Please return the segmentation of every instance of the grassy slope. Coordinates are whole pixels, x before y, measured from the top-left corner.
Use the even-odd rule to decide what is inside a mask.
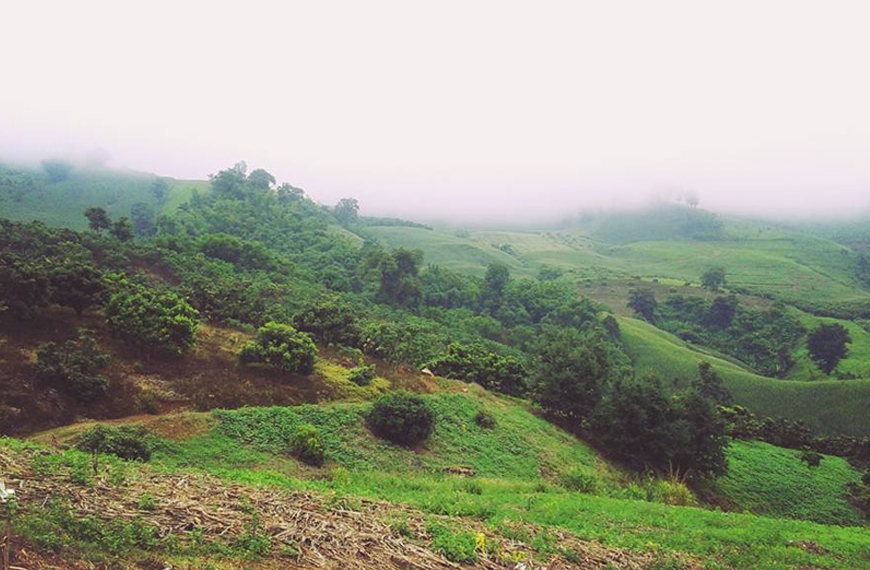
[[[377,471],[398,474],[414,472],[436,475],[456,467],[470,468],[480,477],[537,482],[543,473],[556,477],[561,473],[580,468],[602,480],[602,484],[619,476],[586,445],[529,412],[522,406],[491,395],[472,385],[466,393],[440,394],[427,397],[437,415],[435,432],[421,449],[413,451],[392,445],[372,436],[365,427],[366,404],[342,403],[293,407],[256,408],[214,412],[218,427],[205,435],[186,443],[165,457],[170,464],[201,464],[209,455],[225,466],[225,453],[214,455],[203,450],[234,447],[233,442],[249,445],[251,451],[280,456],[286,451],[286,444],[297,425],[308,424],[316,426],[322,434],[330,466],[357,471]],[[499,424],[494,430],[483,429],[473,420],[478,411],[485,408],[492,412]],[[291,461],[282,465],[293,470],[296,463]],[[250,465],[250,459],[243,459],[238,465]]]
[[[825,456],[819,467],[809,467],[799,459],[800,452],[776,447],[762,442],[734,441],[727,451],[729,471],[726,475],[717,479],[712,485],[712,490],[734,507],[769,516],[807,520],[828,524],[867,524],[859,511],[849,503],[845,497],[850,483],[860,483],[861,474],[841,458]]]
[[[672,379],[679,385],[684,386],[697,376],[697,364],[703,360],[709,361],[719,373],[737,402],[758,414],[803,420],[819,433],[857,435],[870,434],[870,416],[866,412],[866,402],[870,401],[870,379],[844,381],[836,380],[809,382],[769,379],[748,372],[736,364],[699,352],[674,336],[636,319],[619,317],[624,347],[638,370],[659,373],[662,377]]]
[[[837,323],[847,328],[852,341],[848,346],[849,350],[848,356],[839,363],[834,373],[847,373],[862,378],[870,378],[870,334],[856,323],[845,320],[815,316],[795,309],[796,314],[805,328],[810,331],[821,323]],[[796,361],[795,365],[788,375],[788,379],[803,380],[816,380],[828,378],[818,368],[809,357],[805,343],[802,343],[794,355]]]

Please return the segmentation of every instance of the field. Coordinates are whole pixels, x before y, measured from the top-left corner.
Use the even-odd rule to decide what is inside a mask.
[[[846,500],[849,483],[859,483],[862,475],[841,458],[825,456],[818,467],[810,467],[799,459],[800,451],[779,448],[762,442],[734,441],[727,451],[729,471],[725,476],[717,478],[711,487],[715,494],[733,507],[773,517],[806,520],[827,524],[864,524],[865,520],[859,511]]]
[[[870,400],[870,380],[823,380],[808,382],[772,379],[756,375],[737,364],[700,351],[688,345],[674,336],[636,319],[621,317],[619,321],[626,351],[639,372],[655,372],[676,386],[687,386],[697,375],[697,364],[702,361],[710,362],[723,379],[737,403],[743,405],[757,414],[803,420],[816,432],[827,434],[863,435],[870,432],[870,417],[866,412],[866,402]]]

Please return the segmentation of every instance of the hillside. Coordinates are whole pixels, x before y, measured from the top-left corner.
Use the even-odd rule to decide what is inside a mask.
[[[30,566],[90,565],[264,568],[325,563],[365,568],[365,547],[399,568],[442,568],[458,562],[485,568],[803,568],[855,568],[870,556],[870,545],[858,529],[868,520],[870,437],[870,338],[863,320],[845,312],[870,298],[859,280],[855,251],[810,233],[678,207],[595,216],[555,231],[446,230],[389,218],[360,218],[353,199],[331,210],[262,170],[239,163],[203,181],[176,181],[94,169],[5,171],[0,194],[18,209],[13,217],[47,223],[0,223],[0,431],[36,443],[0,442],[0,459],[22,502],[18,556],[38,556]],[[806,335],[820,323],[843,325],[851,337],[846,355],[825,375],[806,350]],[[701,285],[714,263],[724,268],[725,283]],[[45,205],[56,198],[64,212]]]

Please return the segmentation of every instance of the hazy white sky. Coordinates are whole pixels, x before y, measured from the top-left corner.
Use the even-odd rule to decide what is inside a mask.
[[[364,213],[462,217],[563,215],[582,205],[629,201],[666,188],[694,188],[710,208],[754,213],[825,213],[870,207],[870,3],[835,1],[599,1],[593,2],[417,1],[203,2],[4,1],[0,13],[0,157],[84,152],[99,146],[110,150],[113,164],[179,177],[200,178],[243,159],[305,189],[317,200],[329,204],[346,195],[360,198]]]

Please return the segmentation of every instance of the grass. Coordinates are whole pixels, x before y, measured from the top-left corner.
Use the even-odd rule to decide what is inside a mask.
[[[845,320],[823,317],[819,317],[794,309],[795,313],[808,332],[812,331],[819,324],[837,323],[847,328],[852,341],[848,346],[849,354],[838,365],[831,377],[835,378],[837,373],[843,373],[859,378],[870,378],[870,334],[855,322]],[[788,379],[813,381],[829,379],[815,364],[810,358],[804,341],[795,353],[794,357],[796,362],[794,367],[789,371]]]
[[[315,426],[321,435],[329,465],[355,471],[441,474],[457,468],[472,469],[477,476],[518,481],[539,481],[543,472],[556,476],[579,467],[603,480],[612,481],[619,476],[591,448],[526,410],[522,405],[513,404],[472,387],[476,394],[439,394],[426,397],[437,417],[433,435],[419,449],[409,449],[393,445],[371,435],[364,423],[368,405],[363,403],[338,403],[292,407],[248,408],[231,411],[216,411],[217,427],[207,434],[183,443],[161,459],[172,465],[207,465],[218,468],[252,465],[274,465],[273,457],[286,455],[286,445],[298,425],[309,424]],[[493,429],[481,428],[474,419],[484,407],[496,418],[497,426]],[[298,474],[294,461],[282,467]]]
[[[699,351],[674,336],[637,319],[619,317],[624,348],[638,371],[657,374],[677,387],[687,386],[697,375],[697,364],[707,360],[722,377],[725,385],[731,392],[736,402],[761,415],[803,420],[815,431],[822,434],[865,435],[870,432],[870,414],[866,414],[866,402],[870,401],[870,379],[842,381],[837,379],[811,382],[771,379],[748,372],[738,364]]]
[[[861,483],[861,474],[840,457],[825,456],[818,467],[810,467],[799,459],[800,451],[779,448],[762,442],[735,441],[727,448],[728,473],[712,483],[712,492],[724,499],[733,507],[773,517],[806,520],[828,524],[867,524],[859,511],[846,500],[849,483]]]

